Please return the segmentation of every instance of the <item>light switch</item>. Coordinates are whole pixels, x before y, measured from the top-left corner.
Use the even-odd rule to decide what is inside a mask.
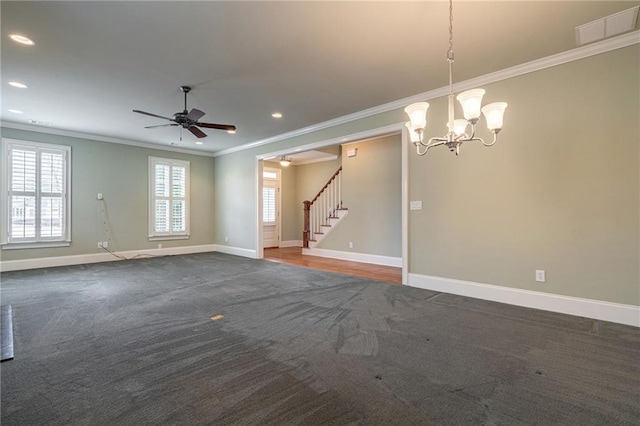
[[[420,200],[418,201],[410,201],[410,210],[422,210],[422,201]]]

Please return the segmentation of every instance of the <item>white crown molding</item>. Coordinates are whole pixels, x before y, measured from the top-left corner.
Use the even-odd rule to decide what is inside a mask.
[[[0,261],[0,271],[4,272],[33,269],[96,263],[109,262],[123,260],[110,253],[105,252],[76,255],[25,259],[5,261]],[[135,257],[139,258],[147,256],[149,257],[200,253],[216,251],[213,244],[189,246],[167,248],[125,251],[117,251],[115,254],[129,259]]]
[[[79,138],[140,147],[144,148],[203,156],[217,157],[269,144],[358,120],[367,117],[401,108],[414,102],[425,101],[445,96],[449,93],[447,86],[408,97],[306,127],[289,132],[213,153],[129,140],[106,136],[32,125],[7,121],[0,121],[0,127]],[[454,84],[454,91],[461,91],[481,85],[488,84],[555,66],[640,43],[640,31],[635,31],[597,42],[554,55],[529,62]]]
[[[563,64],[640,43],[640,31],[634,31],[629,33],[583,46],[564,52],[518,65],[502,70],[453,84],[454,92],[467,90],[479,86],[496,82]],[[448,95],[449,90],[447,86],[404,98],[313,125],[239,146],[230,148],[216,152],[212,156],[217,157],[269,144],[296,137],[390,111],[402,108],[412,103],[426,101]]]
[[[405,127],[403,122],[380,127],[334,138],[328,139],[299,146],[295,148],[295,152],[300,152],[322,148],[329,146],[368,139],[387,136],[393,134],[400,134]],[[256,156],[256,160],[263,160],[284,155],[291,154],[291,148],[281,150],[257,155]]]
[[[312,248],[303,248],[302,253],[304,255],[308,255],[343,260],[374,264],[379,265],[397,267],[402,267],[402,258],[361,253],[339,251],[326,249]]]
[[[503,303],[576,316],[640,327],[640,306],[629,305],[533,291],[439,277],[416,274],[409,274],[408,285],[413,287]]]
[[[5,128],[35,132],[91,140],[132,146],[162,151],[176,152],[194,155],[212,157],[214,153],[193,150],[137,141],[129,140],[106,136],[92,134],[60,129],[49,127],[45,127],[22,123],[18,123],[9,121],[0,121],[0,127]]]

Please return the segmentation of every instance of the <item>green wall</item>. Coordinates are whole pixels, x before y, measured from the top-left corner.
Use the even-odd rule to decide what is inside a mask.
[[[200,156],[83,139],[7,128],[2,128],[2,137],[37,142],[71,146],[71,181],[72,218],[71,231],[72,241],[69,247],[10,250],[1,250],[2,261],[99,253],[104,251],[97,248],[97,242],[105,240],[101,202],[95,197],[99,192],[103,194],[111,240],[110,250],[115,251],[142,250],[156,248],[160,242],[164,248],[213,244],[214,224],[213,184],[214,180],[214,161],[212,157]],[[186,240],[160,241],[148,242],[148,156],[180,159],[190,161],[191,182],[190,204],[191,208],[190,224],[192,236]]]
[[[349,213],[325,239],[319,244],[318,248],[401,258],[402,254],[401,239],[401,135],[394,135],[386,137],[352,143],[343,146],[343,150],[357,148],[357,155],[353,157],[343,156],[342,191],[344,206],[349,209]],[[349,248],[349,242],[353,242],[353,248]]]
[[[464,146],[458,158],[443,149],[430,151],[424,158],[410,155],[410,200],[423,200],[424,210],[410,212],[410,269],[417,273],[640,306],[639,245],[639,112],[640,88],[639,49],[638,45],[569,63],[486,86],[488,101],[505,100],[510,103],[505,115],[505,126],[496,145],[491,148],[474,145]],[[431,104],[430,123],[444,123],[444,99]],[[546,283],[535,282],[535,269],[546,270]]]
[[[409,152],[409,199],[423,201],[423,211],[409,211],[409,272],[414,273],[640,306],[640,190],[639,69],[640,45],[620,49],[487,85],[486,103],[504,99],[508,104],[504,129],[496,146],[489,148],[474,143],[463,146],[460,158],[443,148],[436,148],[423,158]],[[238,153],[216,157],[216,243],[223,243],[224,233],[233,231],[237,238],[233,246],[255,250],[255,159],[258,155],[339,137],[406,121],[402,108]],[[440,135],[445,133],[445,102],[443,98],[430,101],[428,135]],[[535,269],[546,269],[547,283],[535,283]],[[228,209],[229,203],[240,207],[240,211]],[[224,177],[227,170],[237,176]],[[487,136],[487,131],[479,130],[480,136]]]
[[[443,148],[434,149],[423,158],[409,151],[408,178],[409,199],[423,201],[423,210],[408,212],[409,273],[469,281],[640,306],[640,60],[640,45],[635,45],[483,86],[487,90],[486,103],[502,99],[509,103],[499,143],[490,149],[477,144],[465,144],[458,158]],[[257,156],[328,140],[406,121],[402,107],[398,109],[252,149],[213,158],[2,128],[2,136],[72,146],[72,243],[71,247],[28,250],[2,250],[3,260],[97,253],[96,242],[101,239],[100,218],[96,192],[103,192],[107,204],[114,250],[138,250],[158,247],[147,240],[147,159],[149,155],[191,160],[191,240],[163,242],[164,247],[189,246],[214,243],[249,250],[256,250]],[[445,133],[445,98],[430,101],[428,136]],[[543,284],[534,281],[534,270],[546,269],[547,282]],[[283,239],[299,239],[299,232],[283,229]],[[296,169],[296,182],[305,175]]]

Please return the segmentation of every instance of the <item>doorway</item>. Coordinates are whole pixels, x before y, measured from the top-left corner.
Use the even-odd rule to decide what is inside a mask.
[[[264,259],[264,249],[263,233],[264,229],[262,221],[263,217],[262,210],[263,204],[261,199],[263,182],[263,161],[288,155],[294,152],[302,152],[355,141],[395,134],[401,135],[401,203],[401,234],[402,266],[401,270],[402,278],[402,284],[407,285],[409,276],[408,239],[408,214],[409,196],[408,192],[409,148],[409,135],[404,123],[402,122],[381,127],[344,135],[324,140],[256,155],[255,160],[257,194],[256,213],[255,217],[257,226],[255,236],[256,258]]]
[[[273,168],[263,168],[262,202],[263,246],[264,248],[279,247],[280,241],[280,219],[281,199],[280,195],[281,177],[281,170]]]

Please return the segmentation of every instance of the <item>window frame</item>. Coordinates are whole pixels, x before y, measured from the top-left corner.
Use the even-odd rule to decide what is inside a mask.
[[[148,156],[148,240],[153,241],[189,239],[190,237],[190,161],[158,157]],[[156,165],[164,165],[169,166],[169,175],[172,180],[173,167],[185,167],[185,197],[174,197],[170,190],[168,199],[170,207],[175,199],[185,200],[185,231],[173,231],[171,226],[173,215],[171,207],[168,212],[169,232],[158,232],[155,230],[156,214],[155,206],[157,197],[156,194],[156,188],[155,169]],[[171,188],[171,180],[168,187]]]
[[[2,218],[2,238],[0,242],[3,250],[12,249],[24,249],[54,247],[65,247],[71,244],[71,167],[71,146],[53,144],[6,138],[2,138],[2,182],[0,186],[2,192],[0,198],[5,207],[0,214]],[[36,152],[36,184],[35,195],[36,201],[35,224],[35,236],[31,238],[14,238],[11,234],[11,211],[12,207],[11,198],[13,193],[12,184],[12,171],[13,165],[10,158],[14,149],[22,149]],[[63,210],[63,231],[60,237],[42,237],[41,232],[40,207],[43,198],[41,175],[42,171],[40,167],[41,155],[47,152],[63,155],[63,177],[64,181],[62,186]]]

